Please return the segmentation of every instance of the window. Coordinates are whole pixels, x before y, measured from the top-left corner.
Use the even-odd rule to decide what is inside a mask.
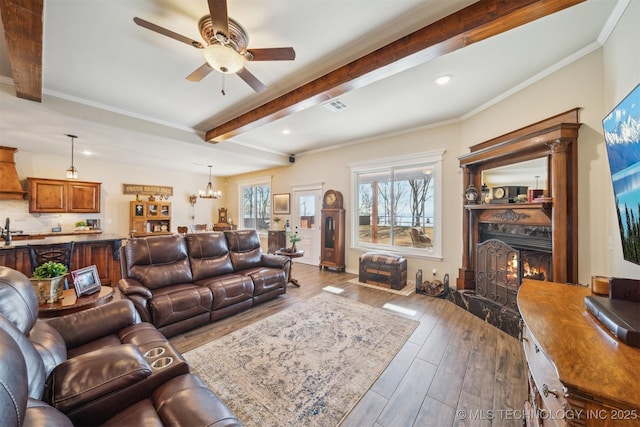
[[[410,255],[437,258],[441,257],[441,191],[441,166],[443,151],[440,151],[351,164],[353,191],[352,209],[353,215],[352,224],[358,224],[353,229],[352,238],[353,246],[366,250],[386,250]]]
[[[240,227],[244,229],[254,229],[260,232],[265,232],[269,229],[269,225],[271,214],[271,198],[270,179],[267,178],[258,180],[239,183],[239,192],[242,196],[240,202],[240,211],[242,215]]]

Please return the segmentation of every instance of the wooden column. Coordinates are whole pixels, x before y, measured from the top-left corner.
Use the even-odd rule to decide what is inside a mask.
[[[474,258],[473,249],[473,240],[471,232],[472,228],[472,212],[463,207],[462,218],[464,231],[462,236],[463,242],[462,261],[462,265],[459,271],[459,275],[456,281],[456,285],[458,289],[474,289],[475,283],[474,269],[472,265],[472,262]],[[463,189],[466,189],[471,182],[471,169],[468,167],[463,167]],[[464,191],[461,196],[463,200],[463,205],[467,202]]]
[[[569,280],[568,276],[567,267],[569,255],[568,251],[570,227],[568,211],[569,185],[571,180],[568,172],[571,170],[568,163],[568,152],[571,141],[563,140],[556,140],[548,144],[551,149],[551,156],[550,169],[552,178],[550,184],[550,194],[553,198],[552,219],[552,249],[553,253],[552,276],[554,281],[560,283],[565,283]]]

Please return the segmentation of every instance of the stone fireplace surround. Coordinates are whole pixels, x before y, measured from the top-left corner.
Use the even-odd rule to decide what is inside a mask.
[[[486,298],[486,291],[477,292],[477,245],[489,239],[498,239],[517,249],[520,263],[524,252],[528,257],[530,250],[548,270],[544,279],[562,283],[577,281],[577,149],[579,124],[578,115],[579,109],[575,108],[499,137],[472,146],[469,153],[459,157],[460,166],[463,170],[463,193],[470,184],[481,189],[483,171],[498,167],[546,157],[547,165],[547,186],[544,190],[545,199],[535,202],[500,204],[467,204],[463,194],[463,254],[455,289],[448,293],[449,300],[509,334],[518,338],[521,332],[520,317],[514,300],[521,278],[515,286],[510,300],[497,302],[492,298]]]

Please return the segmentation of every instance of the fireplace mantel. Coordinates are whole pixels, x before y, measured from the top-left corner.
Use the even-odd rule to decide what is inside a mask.
[[[577,282],[577,218],[577,153],[578,131],[581,125],[578,119],[578,107],[496,138],[472,146],[469,153],[459,157],[460,166],[463,170],[463,193],[471,183],[478,189],[482,186],[482,173],[490,169],[540,158],[547,158],[547,188],[543,190],[546,198],[544,203],[477,204],[469,205],[463,195],[463,252],[462,263],[457,280],[457,289],[475,289],[475,251],[479,236],[478,226],[482,223],[499,223],[552,226],[552,265],[554,282]]]

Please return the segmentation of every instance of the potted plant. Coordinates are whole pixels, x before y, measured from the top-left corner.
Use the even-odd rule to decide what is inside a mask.
[[[294,254],[297,250],[296,246],[296,242],[298,242],[302,240],[302,237],[299,236],[297,230],[295,233],[290,235],[289,238],[289,240],[292,245],[289,251]]]
[[[79,231],[88,229],[88,227],[86,221],[79,221],[75,223],[75,229]]]
[[[54,302],[62,299],[62,284],[67,272],[66,266],[58,262],[48,261],[37,267],[33,272],[33,276],[30,280],[35,289],[39,304]]]

